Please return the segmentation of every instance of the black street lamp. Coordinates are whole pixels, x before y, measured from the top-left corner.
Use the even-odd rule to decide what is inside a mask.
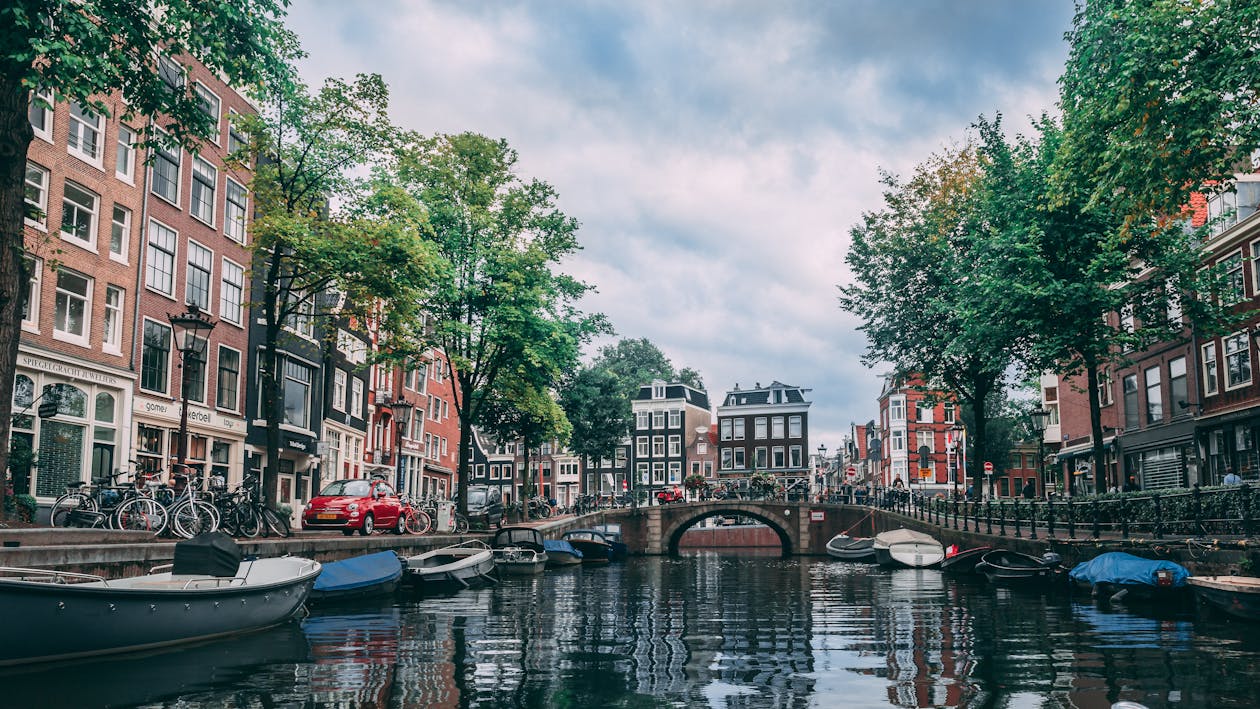
[[[953,482],[953,495],[956,500],[959,496],[959,477],[960,471],[964,478],[966,473],[959,464],[960,458],[959,448],[962,444],[961,439],[961,434],[964,428],[960,421],[955,420],[950,429],[952,442],[953,454],[950,464],[952,468],[951,473],[951,478]]]
[[[1029,412],[1032,428],[1037,433],[1038,453],[1038,477],[1041,482],[1043,495],[1044,495],[1047,489],[1044,467],[1044,433],[1048,426],[1051,412],[1045,409],[1039,408]]]
[[[826,486],[826,477],[827,473],[826,462],[826,445],[820,443],[818,447],[818,474],[820,486],[824,489],[819,492],[825,492]]]
[[[217,324],[194,303],[189,302],[187,311],[180,314],[168,314],[168,319],[172,327],[173,336],[181,358],[181,409],[177,448],[177,464],[179,474],[186,474],[187,467],[186,463],[188,442],[188,406],[190,386],[189,361],[199,362],[204,368],[209,334]]]
[[[401,398],[389,403],[396,426],[397,434],[395,442],[396,483],[395,488],[398,493],[405,491],[403,476],[403,450],[402,439],[409,423],[414,409],[414,404],[405,400]]]

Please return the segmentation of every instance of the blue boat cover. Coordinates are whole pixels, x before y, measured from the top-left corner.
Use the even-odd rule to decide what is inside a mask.
[[[1102,582],[1118,584],[1156,586],[1156,572],[1160,570],[1172,571],[1173,577],[1173,587],[1184,587],[1191,574],[1185,567],[1170,561],[1146,559],[1122,552],[1109,552],[1077,565],[1072,569],[1069,575],[1072,580],[1085,582],[1091,585]]]
[[[544,541],[544,549],[548,552],[557,552],[568,553],[580,558],[583,556],[582,552],[573,547],[568,541],[562,540],[554,540],[548,539]]]
[[[393,550],[354,557],[325,564],[313,587],[315,591],[345,591],[373,585],[401,577],[403,565],[397,554]]]

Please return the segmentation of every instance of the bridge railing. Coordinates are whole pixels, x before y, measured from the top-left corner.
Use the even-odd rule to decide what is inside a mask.
[[[1222,536],[1253,537],[1260,531],[1256,518],[1260,515],[1260,490],[1245,484],[1204,489],[1196,485],[1192,488],[1039,500],[1015,498],[991,498],[981,501],[926,498],[914,492],[896,488],[877,489],[861,503],[898,512],[945,528],[1035,539],[1042,535],[1049,537],[1129,538],[1137,536],[1161,539],[1167,536]]]

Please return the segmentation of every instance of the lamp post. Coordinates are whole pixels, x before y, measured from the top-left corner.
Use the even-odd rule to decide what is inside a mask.
[[[818,477],[820,480],[820,485],[823,489],[818,492],[820,493],[825,492],[826,486],[826,445],[820,443],[818,447]]]
[[[961,434],[964,428],[960,422],[956,420],[950,428],[951,434],[951,440],[952,458],[950,464],[952,468],[951,473],[953,484],[953,495],[956,500],[959,496],[959,482],[960,472],[964,478],[966,473],[959,464],[961,460],[959,453],[959,446],[962,445],[961,440]]]
[[[1039,408],[1029,412],[1032,428],[1037,433],[1038,453],[1038,478],[1041,483],[1043,496],[1047,488],[1044,472],[1044,433],[1047,429],[1051,412],[1045,409]]]
[[[402,439],[409,423],[414,408],[414,404],[405,400],[401,396],[390,404],[397,432],[395,444],[396,468],[396,491],[401,492],[405,491],[403,476],[403,452]]]
[[[180,355],[181,379],[181,409],[177,448],[177,463],[180,474],[185,474],[188,443],[188,406],[190,386],[189,367],[189,360],[200,362],[204,366],[209,333],[214,329],[216,323],[194,303],[189,302],[187,306],[187,311],[179,314],[167,314]]]

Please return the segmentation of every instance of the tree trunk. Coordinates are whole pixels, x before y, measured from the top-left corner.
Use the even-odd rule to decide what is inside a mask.
[[[1098,395],[1098,380],[1097,361],[1093,356],[1085,357],[1091,428],[1094,488],[1095,494],[1100,494],[1106,491],[1105,449],[1103,443],[1103,431],[1101,421],[1101,408]]]
[[[28,116],[29,92],[11,75],[0,76],[0,180],[4,180],[0,193],[0,459],[0,519],[4,519],[7,502],[13,393],[21,328],[21,314],[25,304],[29,275],[24,258],[24,205],[26,156],[33,135]]]
[[[993,483],[991,475],[985,477],[983,466],[988,457],[987,416],[987,396],[992,389],[990,385],[977,384],[974,389],[976,395],[972,406],[974,417],[974,442],[973,447],[974,455],[968,459],[969,465],[973,468],[974,474],[973,481],[983,480],[983,484],[976,484],[977,498],[982,499],[993,497]]]
[[[460,394],[460,401],[456,403],[456,411],[460,419],[460,427],[459,458],[456,469],[456,508],[461,515],[467,516],[467,484],[470,474],[470,455],[472,440],[472,416],[469,407],[472,400],[472,390],[471,384],[463,382],[462,377],[454,380],[458,387]],[[453,375],[453,367],[448,367],[447,375]],[[442,366],[440,361],[434,363],[434,366]]]

